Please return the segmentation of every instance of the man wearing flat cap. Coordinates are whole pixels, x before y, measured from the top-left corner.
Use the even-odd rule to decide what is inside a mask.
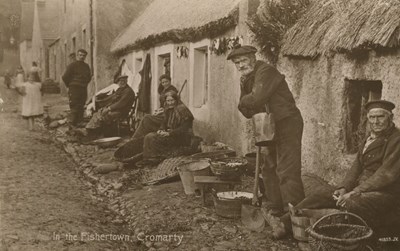
[[[69,103],[71,114],[70,122],[72,127],[76,127],[83,119],[84,110],[84,106],[87,98],[87,87],[91,79],[91,72],[90,68],[88,64],[84,62],[87,54],[87,51],[83,49],[78,49],[77,60],[72,62],[68,65],[66,70],[62,77],[62,79],[68,89],[69,99]]]
[[[113,123],[117,119],[126,117],[128,114],[134,102],[135,97],[135,93],[127,83],[128,76],[122,75],[124,76],[119,76],[116,80],[119,86],[115,93],[110,97],[111,100],[108,105],[102,108],[98,111],[94,113],[91,119],[86,126],[87,134],[88,137],[87,140],[92,140],[98,136],[101,132],[102,126]]]
[[[306,198],[293,208],[295,210],[300,209],[331,208],[338,207],[361,216],[374,230],[380,229],[397,231],[400,235],[399,223],[400,225],[400,130],[394,126],[392,110],[396,107],[390,101],[379,100],[368,102],[365,107],[367,111],[367,121],[370,132],[368,136],[360,147],[354,162],[344,179],[337,187],[331,187],[324,191],[317,191]],[[287,213],[280,220],[282,224],[280,229],[274,230],[280,232],[281,236],[290,231],[291,226],[290,217]]]
[[[241,91],[238,109],[246,118],[250,119],[254,115],[261,112],[265,112],[267,104],[274,117],[276,126],[274,139],[275,143],[273,149],[269,149],[270,153],[275,153],[273,157],[272,166],[271,161],[266,161],[267,155],[264,155],[264,163],[270,163],[269,165],[264,164],[262,172],[266,191],[267,202],[264,211],[273,215],[282,215],[289,202],[294,205],[300,202],[304,197],[304,190],[301,178],[301,146],[303,127],[303,120],[300,111],[296,106],[295,101],[286,81],[284,76],[273,66],[265,62],[256,60],[255,54],[258,50],[254,47],[246,45],[235,49],[228,55],[227,59],[232,61],[241,75],[241,81],[240,85]]]

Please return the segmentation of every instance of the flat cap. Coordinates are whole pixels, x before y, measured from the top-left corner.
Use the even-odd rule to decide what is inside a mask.
[[[231,51],[227,57],[227,60],[231,60],[233,57],[241,55],[251,54],[255,54],[257,51],[257,49],[255,47],[247,45],[246,45],[235,48]]]
[[[365,109],[368,111],[374,108],[381,108],[386,110],[390,112],[395,108],[395,104],[389,101],[383,100],[374,100],[376,101],[372,101],[368,102],[365,106]]]
[[[129,77],[126,75],[122,75],[116,78],[116,82],[117,82],[122,79],[126,79]]]

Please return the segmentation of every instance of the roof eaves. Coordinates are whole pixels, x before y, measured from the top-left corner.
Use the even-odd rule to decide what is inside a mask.
[[[238,24],[239,14],[239,9],[240,8],[236,7],[225,17],[219,19],[208,23],[204,25],[199,27],[195,27],[180,29],[173,29],[157,34],[152,34],[146,37],[141,39],[137,39],[132,43],[122,48],[118,48],[110,51],[117,56],[121,56],[126,54],[131,51],[139,49],[145,50],[155,46],[156,45],[161,43],[170,42],[176,43],[183,42],[192,42],[200,40],[205,37],[212,38],[216,37],[221,34],[234,27]]]

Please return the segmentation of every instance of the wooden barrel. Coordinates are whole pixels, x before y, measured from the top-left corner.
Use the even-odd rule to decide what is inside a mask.
[[[308,241],[309,237],[306,231],[307,228],[311,226],[318,220],[322,217],[333,213],[340,212],[340,210],[336,209],[302,209],[301,211],[301,215],[296,216],[292,215],[291,216],[292,226],[293,236],[296,240],[303,241]]]
[[[291,216],[292,228],[293,233],[293,237],[297,240],[302,241],[308,241],[308,233],[307,235],[306,230],[309,226],[310,228],[310,220],[308,217],[298,216]]]

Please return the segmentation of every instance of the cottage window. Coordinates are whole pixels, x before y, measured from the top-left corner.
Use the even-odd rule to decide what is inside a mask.
[[[73,36],[72,41],[73,52],[76,53],[76,37],[74,37]]]
[[[65,42],[64,47],[64,65],[66,69],[67,63],[68,65],[67,58],[67,53],[68,53],[67,49],[67,45]]]
[[[54,71],[53,77],[56,81],[57,79],[57,56],[55,51],[54,50],[53,59],[53,73]]]
[[[366,111],[363,106],[368,102],[374,100],[380,100],[382,92],[382,81],[350,80],[345,80],[345,109],[346,109],[344,121],[345,135],[344,134],[345,140],[346,152],[351,153],[355,153],[359,150],[358,148],[364,139],[366,135],[366,120]]]
[[[193,57],[194,63],[193,68],[194,66],[193,75],[193,106],[198,108],[207,103],[208,95],[208,88],[209,90],[208,81],[209,77],[208,66],[208,46],[196,48],[195,47]]]
[[[82,48],[85,49],[86,49],[86,29],[83,29],[82,32]]]

